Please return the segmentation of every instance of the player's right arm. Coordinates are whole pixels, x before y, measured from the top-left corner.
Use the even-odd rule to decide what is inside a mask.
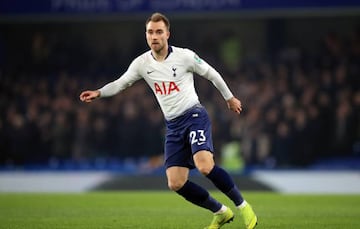
[[[139,72],[139,66],[141,66],[140,62],[139,64],[140,58],[136,58],[130,65],[127,71],[121,76],[118,79],[107,84],[101,88],[96,90],[89,90],[83,91],[80,95],[80,100],[84,102],[92,102],[94,99],[103,97],[107,97],[112,96],[116,94],[130,86],[136,81],[140,79],[141,79],[141,75],[137,72]]]

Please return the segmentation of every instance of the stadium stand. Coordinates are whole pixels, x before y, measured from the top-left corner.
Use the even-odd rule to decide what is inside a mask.
[[[96,88],[117,77],[124,69],[132,58],[146,50],[142,32],[136,31],[129,35],[138,39],[116,41],[111,30],[122,24],[113,22],[106,26],[101,23],[77,23],[71,25],[64,23],[0,24],[0,77],[1,81],[0,100],[0,169],[5,170],[20,169],[87,170],[107,170],[129,172],[141,169],[147,172],[162,166],[163,118],[151,92],[143,82],[139,82],[119,96],[102,100],[86,106],[79,102],[78,95],[83,88]],[[320,41],[314,42],[317,38],[305,33],[303,39],[312,39],[316,49],[303,44],[284,46],[266,44],[258,53],[250,53],[256,48],[244,46],[234,19],[225,32],[208,30],[210,22],[198,20],[199,26],[207,28],[204,33],[182,21],[175,21],[173,45],[192,47],[206,60],[217,66],[245,106],[244,111],[239,118],[227,111],[224,102],[212,85],[197,77],[197,82],[202,103],[208,108],[212,119],[217,160],[223,160],[228,148],[222,147],[231,142],[237,145],[237,153],[247,168],[314,168],[327,160],[335,160],[345,168],[359,169],[359,163],[347,164],[343,160],[359,161],[360,153],[360,31],[355,26],[345,33],[335,32],[323,33]],[[285,34],[288,30],[284,29],[283,43],[288,45]],[[185,34],[198,30],[189,37]],[[272,41],[271,36],[266,35],[268,41]]]

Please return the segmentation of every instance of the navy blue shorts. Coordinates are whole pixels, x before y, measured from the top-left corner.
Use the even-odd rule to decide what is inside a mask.
[[[186,167],[191,169],[195,168],[193,157],[195,153],[201,150],[206,150],[212,152],[214,151],[213,146],[211,128],[211,123],[206,109],[200,105],[196,105],[188,110],[182,115],[172,120],[166,121],[165,156],[165,167],[168,168],[174,166]]]

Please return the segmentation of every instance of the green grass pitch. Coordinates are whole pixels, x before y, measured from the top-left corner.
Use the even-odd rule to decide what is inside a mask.
[[[30,194],[22,193],[0,194],[0,229],[15,229],[58,229],[110,229],[114,228],[159,229],[181,229],[204,228],[211,220],[212,214],[185,201],[178,195],[169,191],[132,191],[122,192],[95,192],[75,194]],[[258,216],[259,222],[257,229],[348,229],[360,229],[360,195],[289,195],[267,192],[244,192],[243,194],[252,205]],[[241,229],[240,217],[235,217],[233,222],[225,225],[223,229]],[[222,193],[212,192],[215,197],[232,208],[231,203]]]

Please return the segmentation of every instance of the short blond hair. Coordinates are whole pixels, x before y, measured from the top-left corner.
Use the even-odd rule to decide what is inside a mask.
[[[146,20],[145,26],[147,26],[147,25],[150,21],[155,22],[163,21],[168,31],[170,30],[170,22],[168,18],[164,15],[158,12],[154,13]]]

